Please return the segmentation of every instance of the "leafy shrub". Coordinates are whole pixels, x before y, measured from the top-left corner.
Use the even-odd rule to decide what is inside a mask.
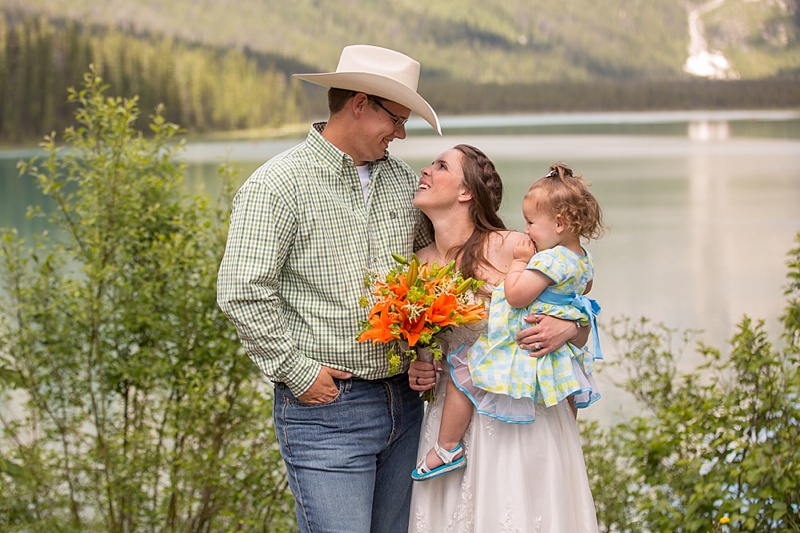
[[[23,173],[34,177],[45,194],[55,199],[59,208],[48,215],[55,232],[38,236],[33,246],[18,238],[13,230],[4,230],[0,239],[0,269],[5,291],[0,321],[0,388],[5,400],[0,437],[0,529],[7,531],[202,531],[238,530],[287,531],[293,528],[292,502],[271,424],[271,392],[243,351],[232,325],[217,308],[215,297],[216,274],[227,232],[226,210],[211,208],[205,200],[182,193],[184,166],[176,161],[178,127],[165,121],[159,108],[150,119],[151,136],[145,137],[133,128],[139,114],[136,99],[105,98],[103,81],[93,72],[86,75],[83,90],[70,90],[70,101],[77,103],[77,126],[65,131],[66,147],[57,147],[54,134],[45,139],[46,157],[20,165]],[[226,196],[230,199],[232,170],[222,169]]]
[[[605,531],[800,531],[800,341],[800,246],[790,252],[786,313],[782,318],[784,332],[780,348],[769,342],[763,323],[744,317],[730,343],[729,354],[701,344],[698,348],[705,362],[696,370],[683,373],[677,369],[677,355],[690,344],[691,332],[681,337],[676,351],[674,330],[646,321],[618,320],[612,327],[612,336],[619,347],[619,363],[629,372],[623,386],[642,406],[644,413],[605,431],[594,424],[584,426],[585,452],[598,510],[598,517]]]

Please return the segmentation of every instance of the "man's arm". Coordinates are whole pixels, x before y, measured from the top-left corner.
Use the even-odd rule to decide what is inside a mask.
[[[253,181],[245,184],[235,196],[226,248],[218,276],[217,298],[219,306],[235,325],[240,338],[250,357],[270,380],[287,384],[296,395],[304,394],[312,385],[320,373],[321,364],[300,354],[288,330],[282,301],[278,293],[281,272],[293,245],[297,224],[295,215],[286,201],[263,184]]]

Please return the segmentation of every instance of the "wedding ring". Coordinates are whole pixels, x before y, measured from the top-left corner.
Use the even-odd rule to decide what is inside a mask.
[[[419,382],[419,377],[415,377],[415,384],[417,385],[421,384]]]
[[[538,342],[534,342],[533,346],[533,350],[535,351],[539,351],[541,348],[540,343]]]

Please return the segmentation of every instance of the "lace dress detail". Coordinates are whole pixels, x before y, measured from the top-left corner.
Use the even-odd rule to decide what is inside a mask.
[[[475,413],[463,440],[467,461],[467,468],[422,482],[415,482],[413,488],[409,532],[420,533],[481,533],[498,531],[594,533],[598,531],[594,504],[589,486],[576,422],[567,402],[547,408],[542,403],[537,406],[535,424],[510,424]],[[418,457],[423,456],[433,445],[437,437],[450,372],[445,362],[436,391],[436,400],[427,406],[421,435]],[[487,328],[486,322],[455,328],[444,341],[449,349],[454,350],[463,344],[472,345]]]

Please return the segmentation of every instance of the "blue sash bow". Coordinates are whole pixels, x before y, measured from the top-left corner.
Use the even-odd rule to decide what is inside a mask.
[[[593,354],[594,359],[603,359],[602,352],[600,346],[596,315],[600,312],[601,308],[595,300],[582,295],[558,293],[548,287],[541,293],[537,299],[542,302],[555,305],[572,305],[588,315],[592,331],[592,339],[594,347]]]

